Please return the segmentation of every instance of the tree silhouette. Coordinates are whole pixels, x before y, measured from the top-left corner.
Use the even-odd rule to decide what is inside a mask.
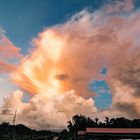
[[[30,140],[35,137],[39,137],[48,136],[51,138],[58,136],[58,140],[77,140],[77,133],[79,130],[84,131],[89,127],[94,128],[98,127],[101,128],[140,128],[140,119],[129,120],[129,119],[123,117],[117,118],[110,118],[106,117],[104,121],[99,120],[99,118],[91,118],[81,115],[76,115],[72,117],[72,120],[68,121],[68,125],[67,126],[68,130],[64,130],[60,133],[58,135],[58,133],[45,130],[39,130],[41,131],[33,130],[21,124],[15,125],[11,125],[7,122],[2,122],[4,123],[0,124],[0,139],[11,140],[13,133],[12,131],[14,130],[14,135],[15,133],[16,140]]]
[[[73,116],[71,121],[68,122],[68,126],[69,132],[77,132],[79,130],[84,130],[88,127],[92,127],[97,128],[95,127],[108,128],[140,128],[140,119],[138,119],[130,120],[123,117],[118,118],[114,118],[108,119],[110,118],[106,117],[104,122],[100,121],[99,118],[91,119],[91,118],[80,115],[77,115]]]
[[[109,127],[110,125],[110,121],[108,117],[105,118],[105,123],[106,127]]]
[[[67,127],[69,131],[67,132],[69,135],[69,137],[77,139],[76,136],[78,131],[80,130],[84,130],[88,127],[97,128],[97,127],[102,128],[140,128],[140,119],[138,119],[130,120],[123,117],[117,118],[110,118],[106,117],[104,121],[104,122],[99,120],[99,118],[95,118],[91,119],[91,118],[80,115],[76,115],[74,116],[73,116],[71,121],[68,122],[68,126]],[[66,136],[66,133],[65,134]]]

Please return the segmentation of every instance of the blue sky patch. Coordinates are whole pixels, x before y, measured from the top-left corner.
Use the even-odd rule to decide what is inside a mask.
[[[108,85],[105,80],[93,80],[90,84],[90,90],[98,94],[97,95],[97,96],[94,97],[95,103],[97,108],[99,109],[103,108],[107,108],[110,107],[110,106],[112,102],[112,97],[110,91],[110,89]]]

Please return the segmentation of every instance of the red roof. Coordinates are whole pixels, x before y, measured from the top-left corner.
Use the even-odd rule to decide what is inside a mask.
[[[78,131],[78,135],[85,135],[86,133],[86,131]]]
[[[116,134],[114,133],[119,134],[140,134],[140,128],[86,128],[86,133],[111,133],[109,134],[113,133]]]

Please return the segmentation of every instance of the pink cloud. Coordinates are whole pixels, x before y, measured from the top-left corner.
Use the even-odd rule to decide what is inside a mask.
[[[22,56],[20,52],[20,48],[18,48],[5,36],[2,32],[0,35],[0,73],[8,73],[14,70],[15,68],[15,64],[14,64],[17,60],[21,58]],[[12,63],[10,62],[12,59]]]
[[[12,59],[16,59],[21,57],[22,55],[20,53],[20,48],[18,48],[5,36],[1,38],[0,41],[0,57],[6,59],[10,59],[8,58]]]
[[[15,65],[9,64],[2,61],[0,61],[0,73],[8,73],[13,71],[14,69],[15,71]]]
[[[61,24],[45,29],[34,41],[35,49],[31,52],[30,56],[23,58],[12,77],[15,83],[21,88],[33,94],[33,95],[29,102],[25,105],[22,101],[22,91],[17,91],[5,100],[5,107],[19,108],[19,121],[24,120],[27,125],[36,125],[35,128],[44,128],[47,126],[51,126],[51,128],[56,129],[65,126],[67,121],[75,114],[83,114],[89,116],[94,114],[102,117],[107,116],[126,116],[130,118],[138,118],[140,115],[140,71],[140,43],[139,39],[140,33],[140,11],[131,11],[133,7],[131,0],[126,0],[117,2],[116,5],[111,5],[110,9],[103,8],[97,11],[93,12],[85,10],[82,11],[73,16],[70,20],[65,23]],[[101,111],[97,111],[93,98],[88,98],[91,94],[88,88],[89,82],[95,79],[99,79],[98,75],[100,68],[105,65],[108,67],[108,72],[105,79],[110,86],[113,98],[111,108]],[[12,54],[6,54],[2,57],[10,58],[18,55],[19,49],[13,49]],[[128,14],[123,14],[127,12],[131,12]],[[6,65],[1,67],[6,68]],[[8,41],[4,39],[7,44]],[[17,55],[13,54],[16,52]]]

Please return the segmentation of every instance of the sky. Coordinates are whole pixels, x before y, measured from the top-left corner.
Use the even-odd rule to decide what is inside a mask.
[[[107,116],[111,117],[122,116],[127,117],[131,119],[140,117],[140,113],[139,109],[140,105],[139,87],[140,83],[139,79],[140,75],[140,50],[139,46],[140,26],[140,0],[58,0],[27,0],[1,0],[0,3],[0,104],[1,108],[9,108],[13,110],[17,109],[17,123],[23,123],[28,126],[37,129],[44,129],[48,128],[56,130],[64,128],[68,120],[75,114],[82,114],[88,116],[98,116],[102,118]],[[0,121],[11,120],[8,116],[2,118],[0,115]]]
[[[31,39],[34,37],[41,31],[45,28],[53,25],[61,23],[66,20],[75,13],[85,8],[90,8],[95,9],[101,6],[104,1],[100,0],[99,1],[93,0],[80,0],[82,1],[76,0],[70,0],[64,1],[66,0],[60,0],[59,2],[56,0],[29,0],[31,1],[25,0],[16,0],[12,1],[8,0],[1,0],[0,3],[0,13],[1,21],[0,23],[1,27],[5,29],[9,38],[13,41],[15,45],[21,48],[23,53],[24,53],[28,52],[28,48],[30,45]]]
[[[1,19],[0,22],[0,26],[5,30],[8,37],[17,47],[21,48],[21,52],[26,55],[32,47],[31,40],[40,32],[45,28],[48,27],[52,26],[56,24],[59,24],[65,21],[69,18],[74,14],[86,8],[88,8],[94,10],[98,9],[100,7],[104,4],[108,2],[108,0],[76,0],[78,1],[73,0],[69,0],[65,1],[66,0],[60,0],[59,2],[56,0],[29,0],[31,1],[25,0],[14,0],[14,2],[9,0],[1,0],[0,3],[0,15]],[[104,108],[109,107],[111,100],[111,94],[106,94],[102,96],[105,96],[104,100],[101,100],[103,99],[97,97],[96,102],[97,106],[100,108]],[[99,88],[101,84],[95,83],[95,87],[97,85],[96,93],[97,92],[98,94],[98,86]],[[102,87],[106,88],[106,83],[103,83]],[[26,102],[26,96],[28,100],[28,94],[26,94],[25,100]],[[13,89],[13,87],[7,89],[9,89],[9,90]],[[99,103],[103,102],[103,104]],[[93,88],[90,89],[94,90]]]

